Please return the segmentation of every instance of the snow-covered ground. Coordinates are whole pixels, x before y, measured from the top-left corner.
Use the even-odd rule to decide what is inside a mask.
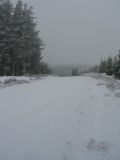
[[[10,76],[2,76],[4,77],[0,77],[0,88],[3,88],[14,85],[26,83],[31,83],[29,82],[33,79],[32,78],[23,76],[24,77]]]
[[[102,78],[100,79],[87,76],[81,77],[49,77],[42,80],[38,80],[20,85],[16,85],[2,89],[0,89],[0,160],[120,160],[120,99],[119,95],[120,91],[119,86],[119,82]]]
[[[29,83],[34,80],[38,79],[41,80],[39,79],[43,79],[46,77],[44,76],[30,76],[32,77],[26,76],[2,76],[4,77],[0,76],[0,89],[3,88],[10,86],[15,85],[26,83]]]

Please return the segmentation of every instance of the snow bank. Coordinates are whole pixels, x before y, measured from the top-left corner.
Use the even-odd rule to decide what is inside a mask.
[[[16,85],[20,84],[29,83],[35,80],[42,80],[47,78],[45,77],[52,77],[54,76],[49,76],[41,75],[43,76],[39,75],[35,75],[33,76],[1,76],[0,79],[0,88],[3,88],[9,86]]]
[[[106,87],[111,93],[117,97],[119,97],[120,99],[120,80],[117,79],[116,80],[114,76],[109,76],[103,73],[99,74],[101,73],[89,73],[84,75],[87,76],[92,77],[98,80],[97,86],[106,86]]]
[[[10,80],[17,80],[15,81],[20,80],[29,81],[31,79],[28,77],[24,77],[10,76],[2,76],[4,77],[0,77],[0,82],[4,83],[5,81]]]
[[[22,76],[24,77],[9,76],[2,76],[4,77],[0,77],[0,88],[2,88],[8,86],[19,84],[28,83],[30,83],[31,80],[35,78],[28,77]]]

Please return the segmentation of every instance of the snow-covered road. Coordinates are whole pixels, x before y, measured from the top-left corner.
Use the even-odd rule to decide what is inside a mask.
[[[116,97],[107,89],[105,85],[98,85],[100,84],[99,80],[89,77],[82,76],[84,77],[49,77],[45,79],[32,82],[33,83],[12,86],[0,90],[0,160],[120,160],[120,98]]]

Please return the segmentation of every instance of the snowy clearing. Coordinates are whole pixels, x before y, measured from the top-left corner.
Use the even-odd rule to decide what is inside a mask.
[[[119,126],[120,118],[120,86],[119,82],[111,80],[109,82],[104,79],[96,79],[92,77],[82,76],[84,77],[51,77],[41,80],[37,80],[30,83],[8,87],[0,90],[0,160],[120,160],[120,124]]]

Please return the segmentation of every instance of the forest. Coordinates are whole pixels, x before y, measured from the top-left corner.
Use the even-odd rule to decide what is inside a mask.
[[[120,79],[120,51],[119,49],[119,54],[118,55],[113,57],[109,56],[108,58],[103,58],[105,59],[101,58],[101,62],[97,65],[96,65],[90,70],[93,71],[101,73],[105,73],[110,76],[112,76],[112,74],[115,78]]]
[[[11,0],[1,0],[0,3],[0,75],[3,76],[3,75],[7,76],[16,75],[39,74],[46,74],[50,73],[50,69],[48,67],[47,63],[42,60],[42,56],[41,52],[45,45],[44,44],[40,37],[40,32],[37,28],[37,25],[36,18],[33,13],[33,8],[32,6],[28,7],[27,3],[24,3],[20,0],[15,4],[13,4]]]

